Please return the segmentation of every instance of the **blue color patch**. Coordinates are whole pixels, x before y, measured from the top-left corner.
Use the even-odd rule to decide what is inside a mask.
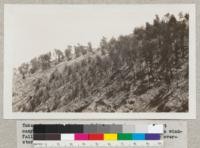
[[[145,134],[143,133],[133,133],[132,135],[132,139],[135,140],[145,140]]]

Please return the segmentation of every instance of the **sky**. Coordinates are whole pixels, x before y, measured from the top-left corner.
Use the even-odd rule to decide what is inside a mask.
[[[94,47],[98,47],[101,39],[104,35],[108,40],[112,37],[117,37],[120,35],[126,35],[132,33],[135,27],[144,26],[146,22],[152,22],[157,13],[161,18],[168,12],[176,15],[180,12],[184,13],[189,11],[188,5],[130,5],[80,5],[55,5],[51,4],[47,5],[29,4],[6,4],[4,10],[4,50],[12,50],[13,58],[13,67],[19,66],[23,62],[27,62],[41,54],[51,51],[56,48],[63,50],[69,45],[75,45],[78,43],[85,45],[90,41]]]

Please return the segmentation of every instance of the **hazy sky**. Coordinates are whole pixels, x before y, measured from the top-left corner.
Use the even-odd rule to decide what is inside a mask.
[[[75,45],[78,43],[85,45],[90,41],[94,47],[98,47],[100,39],[104,36],[109,39],[113,36],[117,37],[122,34],[124,35],[133,32],[134,28],[145,24],[145,22],[152,22],[156,14],[162,16],[168,12],[177,15],[181,11],[185,13],[189,11],[186,5],[51,5],[23,5],[15,4],[13,5],[6,5],[4,13],[4,46],[6,51],[7,47],[13,51],[13,66],[17,66],[23,62],[27,62],[32,58],[40,54],[45,53],[56,48],[63,50],[69,45]]]

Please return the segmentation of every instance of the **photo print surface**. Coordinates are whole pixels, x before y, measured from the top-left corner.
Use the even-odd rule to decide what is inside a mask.
[[[9,106],[4,105],[4,109],[12,114],[42,114],[46,115],[62,113],[65,118],[70,114],[78,115],[91,113],[95,116],[95,113],[105,115],[105,116],[119,113],[131,118],[137,118],[137,114],[142,113],[142,117],[151,112],[157,116],[168,114],[169,116],[174,114],[190,114],[194,107],[195,93],[195,50],[195,22],[194,5],[130,5],[43,5],[11,4],[5,5],[4,18],[4,96],[5,103]],[[191,82],[194,86],[190,86]]]

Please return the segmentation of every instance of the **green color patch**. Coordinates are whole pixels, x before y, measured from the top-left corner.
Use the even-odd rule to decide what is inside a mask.
[[[132,134],[128,133],[118,133],[118,140],[132,140]]]

